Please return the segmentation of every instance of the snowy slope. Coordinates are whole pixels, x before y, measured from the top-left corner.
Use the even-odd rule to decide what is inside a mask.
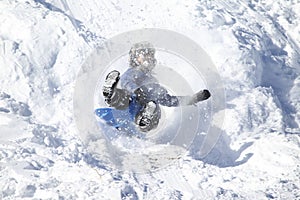
[[[300,199],[300,14],[300,4],[296,1],[229,1],[158,1],[104,1],[89,0],[85,1],[55,0],[17,1],[3,0],[0,4],[0,189],[0,199],[174,199]],[[99,160],[89,152],[81,141],[73,117],[73,93],[77,72],[94,47],[101,45],[105,39],[122,32],[145,27],[166,28],[186,35],[201,45],[210,56],[215,64],[224,83],[226,95],[226,114],[221,138],[209,155],[203,159],[198,155],[201,137],[196,138],[189,152],[182,158],[175,161],[172,165],[148,174],[122,173],[110,168],[105,160]]]

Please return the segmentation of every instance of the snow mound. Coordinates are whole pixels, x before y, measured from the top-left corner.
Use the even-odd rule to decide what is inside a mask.
[[[300,128],[300,73],[299,69],[300,49],[300,25],[299,20],[300,4],[294,1],[251,1],[247,0],[235,1],[164,1],[98,1],[92,0],[71,2],[67,0],[46,0],[11,1],[0,1],[0,131],[0,199],[190,199],[300,199],[299,137]],[[101,155],[91,153],[80,139],[73,116],[73,92],[77,74],[93,48],[101,46],[106,39],[123,32],[146,27],[164,28],[183,34],[197,42],[208,54],[212,59],[224,84],[226,99],[224,126],[220,128],[221,136],[211,152],[203,159],[198,143],[204,141],[204,135],[200,133],[195,138],[188,154],[179,159],[173,159],[173,164],[155,172],[143,174],[123,173],[110,168],[110,155],[103,151]],[[99,152],[105,141],[100,139],[93,145],[95,152]]]

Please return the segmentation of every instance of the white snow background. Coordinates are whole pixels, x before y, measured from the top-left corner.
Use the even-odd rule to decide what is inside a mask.
[[[229,1],[215,0],[162,1],[78,0],[1,0],[0,8],[0,199],[143,199],[292,199],[300,199],[300,37],[300,2],[295,0],[253,0]],[[147,27],[164,28],[182,33],[196,41],[209,54],[216,66],[223,80],[226,91],[226,113],[222,136],[212,152],[204,159],[198,159],[199,141],[195,140],[189,153],[170,166],[150,174],[121,173],[106,166],[104,161],[95,159],[84,147],[77,132],[73,117],[73,93],[76,76],[82,64],[93,49],[111,36],[126,31]]]

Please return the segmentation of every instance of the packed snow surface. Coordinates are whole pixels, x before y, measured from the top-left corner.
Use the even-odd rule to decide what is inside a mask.
[[[67,0],[1,0],[0,5],[0,194],[0,199],[173,199],[300,199],[300,43],[300,2],[295,0],[261,1],[240,0],[242,1],[224,0],[154,1],[84,0],[73,1]],[[172,30],[185,35],[195,41],[208,53],[218,70],[224,84],[226,99],[225,117],[221,136],[213,150],[204,158],[199,157],[199,147],[202,137],[196,137],[189,151],[170,165],[150,173],[121,172],[107,165],[107,161],[99,159],[87,150],[79,136],[73,116],[73,93],[77,75],[82,65],[93,50],[112,36],[127,31],[142,28],[158,28]]]

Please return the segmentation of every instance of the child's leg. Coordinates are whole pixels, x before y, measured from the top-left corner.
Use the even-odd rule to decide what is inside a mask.
[[[130,100],[130,96],[128,92],[126,90],[115,88],[112,96],[110,100],[109,106],[113,107],[119,110],[123,110],[127,108],[128,108]]]
[[[153,101],[149,101],[151,102],[146,103],[139,113],[138,112],[135,118],[135,122],[139,127],[141,131],[146,132],[150,131],[150,130],[154,129],[158,126],[159,120],[161,116],[161,111],[159,105]]]
[[[129,105],[130,96],[126,90],[124,90],[116,88],[117,85],[120,78],[120,74],[118,71],[114,70],[115,71],[111,71],[107,76],[104,84],[102,90],[105,101],[110,107],[113,107],[117,109],[126,109]]]

